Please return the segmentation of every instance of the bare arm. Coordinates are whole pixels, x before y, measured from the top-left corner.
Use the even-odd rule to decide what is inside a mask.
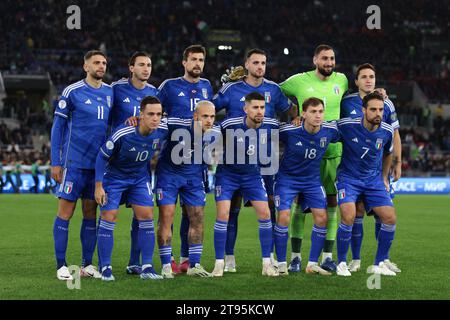
[[[395,130],[394,133],[394,141],[393,160],[393,165],[392,172],[394,180],[394,181],[398,181],[401,177],[402,153],[401,136],[400,138],[399,130]]]
[[[389,191],[389,181],[388,177],[392,163],[393,156],[393,152],[389,154],[384,156],[383,159],[382,170],[383,180],[387,191]]]

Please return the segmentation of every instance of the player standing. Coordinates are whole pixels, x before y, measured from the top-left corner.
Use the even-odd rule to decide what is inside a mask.
[[[395,272],[391,271],[384,262],[389,255],[389,251],[394,237],[396,226],[396,216],[389,190],[389,171],[391,167],[394,131],[391,125],[382,122],[384,107],[384,100],[382,95],[375,91],[363,97],[363,118],[346,118],[338,121],[338,127],[343,144],[343,157],[338,169],[336,186],[338,190],[338,198],[341,216],[341,220],[337,233],[337,249],[338,257],[337,276],[351,276],[346,260],[347,253],[352,235],[352,230],[356,214],[356,202],[363,200],[368,213],[372,210],[380,217],[382,223],[378,237],[378,247],[374,265],[367,271],[372,273],[395,276]]]
[[[119,126],[124,124],[129,117],[139,115],[140,109],[140,104],[143,98],[147,96],[157,96],[158,90],[148,82],[151,75],[152,67],[152,62],[149,54],[142,51],[137,51],[130,57],[129,64],[130,78],[125,78],[111,84],[114,94],[114,102],[111,117],[111,121],[113,130]],[[137,242],[138,228],[138,222],[134,214],[130,232],[131,240],[130,259],[126,271],[129,274],[140,274],[141,270],[140,257],[140,253]]]
[[[84,69],[87,77],[65,88],[56,109],[51,135],[51,164],[52,178],[60,185],[57,194],[59,199],[58,206],[58,213],[54,223],[53,232],[57,265],[57,278],[61,280],[72,280],[65,260],[67,247],[69,222],[73,215],[77,200],[82,199],[83,220],[80,233],[82,248],[82,268],[81,275],[101,278],[100,274],[91,263],[97,240],[96,219],[97,204],[94,198],[95,176],[95,160],[99,149],[106,137],[110,110],[112,104],[113,94],[112,87],[101,81],[106,71],[107,61],[105,54],[100,51],[88,51],[84,57]]]
[[[314,224],[311,236],[311,250],[308,264],[306,268],[306,273],[318,273],[324,275],[331,275],[331,273],[321,268],[318,264],[318,259],[324,246],[327,229],[326,194],[320,180],[320,164],[329,144],[339,141],[339,135],[336,122],[323,122],[324,108],[322,100],[315,98],[309,98],[302,103],[302,115],[303,121],[301,127],[296,127],[290,124],[280,126],[280,141],[284,142],[285,148],[279,171],[275,178],[274,189],[274,197],[278,212],[278,218],[274,233],[275,243],[278,262],[278,270],[280,275],[289,275],[286,260],[286,251],[288,239],[288,227],[290,220],[290,208],[295,197],[299,194],[299,202],[301,203],[303,212],[312,212]]]
[[[203,72],[206,55],[206,49],[200,45],[191,45],[184,50],[182,63],[184,68],[184,75],[181,77],[165,80],[158,89],[158,97],[161,102],[167,117],[174,117],[184,119],[192,119],[195,107],[199,101],[206,100],[212,101],[213,93],[210,82],[206,79],[200,77]],[[180,264],[179,268],[174,260],[172,262],[172,269],[174,273],[186,272],[189,267],[189,246],[188,241],[189,221],[186,210],[183,208],[180,230],[181,245]]]
[[[362,106],[364,97],[375,90],[376,76],[376,72],[374,66],[368,63],[358,66],[356,73],[355,83],[358,88],[358,92],[350,94],[344,97],[341,102],[341,118],[363,118],[363,110]],[[393,126],[394,133],[393,168],[392,166],[393,182],[397,181],[401,176],[401,140],[399,132],[399,124],[398,119],[394,105],[391,100],[385,97],[384,104],[383,121]],[[352,260],[349,265],[350,272],[355,272],[360,270],[361,262],[360,253],[363,236],[363,219],[365,211],[363,202],[358,202],[356,206],[356,216],[352,231],[351,247],[352,253]],[[375,238],[377,239],[381,225],[381,219],[376,215],[374,215],[375,221]],[[402,271],[397,266],[388,259],[386,259],[385,263],[388,268],[397,273]],[[394,190],[390,184],[391,198],[394,199]]]
[[[139,123],[137,127],[125,125],[119,126],[101,147],[96,159],[95,172],[95,199],[101,207],[101,218],[98,231],[98,248],[102,269],[102,280],[107,281],[115,280],[112,273],[111,258],[114,242],[114,230],[121,197],[125,194],[138,222],[138,235],[137,240],[138,248],[142,254],[142,270],[139,276],[143,279],[163,279],[153,268],[153,255],[155,239],[154,235],[153,212],[153,196],[150,175],[148,171],[148,163],[160,145],[168,136],[167,126],[160,123],[163,112],[159,101],[156,97],[148,96],[141,101]]]
[[[220,126],[224,140],[224,159],[223,164],[219,164],[216,173],[216,180],[215,193],[217,212],[214,230],[214,243],[216,259],[213,276],[222,277],[224,270],[224,258],[227,228],[232,196],[237,191],[241,191],[245,201],[250,201],[257,214],[259,225],[259,236],[263,260],[263,267],[262,274],[269,276],[278,276],[278,272],[270,262],[270,253],[272,245],[272,223],[270,217],[270,212],[267,201],[267,194],[261,174],[258,157],[260,149],[264,144],[270,144],[269,137],[274,129],[278,130],[278,122],[273,119],[265,118],[265,99],[263,95],[253,92],[245,96],[245,117],[230,118],[222,122]]]
[[[348,89],[348,81],[345,75],[338,72],[334,72],[335,66],[335,54],[333,48],[327,45],[322,44],[317,47],[314,53],[313,62],[316,67],[315,70],[294,75],[279,85],[287,97],[294,96],[300,106],[308,97],[315,97],[323,100],[325,109],[325,120],[327,121],[340,119],[340,103],[343,95]],[[322,268],[329,271],[335,271],[336,265],[332,258],[332,250],[336,235],[337,225],[337,206],[335,182],[336,174],[336,169],[339,164],[342,152],[342,147],[340,143],[331,143],[328,148],[321,163],[321,179],[327,195],[327,212],[328,216],[327,233],[325,244],[322,257]],[[293,216],[291,224],[291,240],[292,248],[291,263],[289,269],[293,272],[299,272],[301,269],[301,258],[300,251],[303,237],[305,214],[301,212],[300,207],[294,201],[293,212]]]
[[[229,82],[225,84],[214,97],[213,101],[216,107],[216,111],[226,109],[226,117],[228,118],[245,116],[244,106],[245,102],[245,96],[252,92],[257,92],[264,96],[265,100],[265,117],[270,118],[275,118],[277,113],[282,114],[286,113],[294,119],[297,115],[297,106],[290,107],[288,100],[284,95],[276,83],[264,78],[266,72],[267,56],[266,52],[260,49],[255,48],[248,51],[245,57],[245,69],[248,71],[245,77],[235,82]],[[242,199],[242,195],[236,192],[231,202],[231,208],[228,222],[227,237],[225,253],[225,272],[236,272],[236,267],[234,251],[238,228],[238,217],[240,210]],[[268,196],[272,222],[274,226],[276,222],[275,213],[275,207],[273,201],[273,175],[263,175],[264,181]],[[272,253],[271,255],[272,261],[274,261]]]
[[[173,273],[170,261],[172,249],[171,243],[172,235],[171,227],[173,223],[176,202],[179,195],[187,212],[190,223],[188,233],[189,255],[189,264],[188,275],[204,277],[211,277],[210,273],[206,272],[200,264],[203,247],[204,208],[206,197],[203,179],[203,150],[213,136],[210,132],[214,131],[220,134],[218,128],[212,129],[215,117],[215,107],[210,101],[200,101],[194,109],[194,119],[167,118],[167,124],[171,138],[163,149],[156,171],[157,181],[156,190],[159,209],[158,234],[158,243],[162,266],[162,276],[166,278],[173,278]]]

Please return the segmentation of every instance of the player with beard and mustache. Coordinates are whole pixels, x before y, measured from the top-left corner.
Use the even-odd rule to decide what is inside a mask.
[[[295,97],[297,100],[297,105],[301,105],[307,99],[311,97],[319,98],[324,101],[325,113],[325,121],[336,120],[340,118],[340,108],[341,100],[344,94],[348,89],[348,81],[345,75],[338,72],[334,72],[335,66],[335,54],[333,49],[330,45],[321,44],[316,48],[314,53],[313,62],[316,68],[312,71],[295,74],[280,84],[281,89],[287,97]],[[337,192],[335,186],[336,170],[340,162],[342,151],[342,145],[339,143],[331,143],[328,148],[326,153],[323,158],[321,166],[321,173],[322,183],[326,191],[327,197],[327,210],[328,216],[327,235],[322,257],[322,268],[328,271],[336,271],[336,264],[332,259],[332,251],[336,235],[337,227],[337,203],[336,196]],[[292,272],[300,272],[301,268],[301,259],[300,252],[303,235],[305,216],[301,211],[300,207],[295,200],[291,210],[293,216],[291,220],[291,242],[292,246],[291,263],[289,269]],[[293,121],[298,124],[300,119]]]
[[[55,251],[57,266],[57,279],[62,280],[72,280],[65,258],[67,248],[69,223],[74,213],[77,200],[81,197],[83,218],[80,235],[82,246],[82,267],[80,275],[101,278],[100,274],[91,263],[97,240],[96,217],[97,204],[94,197],[95,181],[95,161],[100,148],[106,139],[110,112],[113,99],[113,90],[111,86],[102,82],[102,78],[106,72],[107,59],[104,53],[95,49],[85,54],[83,68],[86,73],[86,78],[66,87],[63,92],[56,108],[51,134],[51,171],[52,177],[59,185],[57,196],[59,200],[57,217],[55,219],[53,231]]]
[[[200,101],[205,100],[211,101],[213,97],[213,91],[209,80],[200,77],[204,69],[206,54],[206,49],[200,45],[191,45],[184,50],[182,64],[184,68],[184,76],[165,80],[158,89],[158,97],[161,102],[166,116],[170,118],[193,119],[194,111],[195,107]],[[180,229],[181,244],[180,265],[179,267],[173,259],[171,263],[173,273],[187,272],[189,265],[189,246],[188,242],[189,222],[187,213],[183,205],[183,211]],[[173,210],[175,206],[161,206],[159,210]],[[164,215],[172,215],[175,213],[165,211]],[[170,186],[160,186],[160,188],[169,188]],[[203,180],[207,179],[206,175]],[[159,168],[157,165],[157,172]]]

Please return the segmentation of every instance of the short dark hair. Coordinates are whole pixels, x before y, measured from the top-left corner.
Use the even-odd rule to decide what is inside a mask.
[[[260,54],[266,56],[267,56],[266,52],[263,50],[258,48],[254,48],[252,49],[251,49],[246,52],[245,59],[247,60],[251,55],[256,54]]]
[[[265,101],[265,100],[264,96],[257,92],[251,92],[245,96],[245,103],[250,103],[250,101],[254,100]]]
[[[320,99],[315,97],[311,97],[307,99],[302,103],[302,111],[306,112],[309,106],[317,106],[322,105],[325,109],[325,106],[323,100]]]
[[[99,50],[91,50],[87,52],[84,56],[84,61],[86,61],[92,57],[92,56],[99,55],[103,56],[107,61],[107,57],[106,54]]]
[[[368,63],[364,63],[364,64],[358,66],[356,72],[356,78],[357,80],[360,72],[361,71],[365,69],[371,69],[375,74],[376,72],[375,68],[372,64]]]
[[[374,91],[366,95],[363,99],[363,108],[367,108],[368,102],[371,100],[379,100],[383,102],[384,102],[383,96],[378,92],[376,91]]]
[[[186,62],[190,53],[203,53],[204,57],[206,57],[206,50],[204,46],[196,44],[198,45],[193,45],[189,46],[184,50],[183,55],[183,60]]]
[[[145,96],[147,97],[143,98],[140,104],[140,111],[143,112],[148,104],[161,104],[160,100],[156,97],[154,96]]]
[[[141,56],[148,57],[150,59],[151,59],[151,55],[148,53],[144,51],[137,51],[133,53],[133,54],[130,58],[129,62],[129,66],[134,66],[136,58]]]
[[[314,56],[316,56],[320,54],[320,52],[328,50],[333,50],[334,52],[334,49],[330,46],[325,44],[321,44],[316,47],[314,52]]]

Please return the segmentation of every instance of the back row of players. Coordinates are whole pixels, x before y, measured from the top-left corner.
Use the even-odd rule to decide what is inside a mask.
[[[52,147],[52,176],[60,185],[58,192],[59,204],[54,226],[54,237],[58,279],[71,280],[66,261],[69,222],[74,213],[76,202],[81,197],[83,217],[80,235],[82,246],[82,275],[113,281],[111,262],[114,228],[119,205],[125,202],[133,208],[134,216],[131,231],[131,251],[127,274],[139,274],[142,279],[172,278],[175,273],[184,272],[201,277],[222,276],[224,272],[236,272],[234,249],[237,232],[237,219],[243,197],[252,204],[258,215],[260,241],[263,260],[263,275],[276,276],[301,271],[300,247],[303,236],[305,213],[313,212],[314,224],[311,237],[312,245],[306,272],[328,275],[335,270],[338,275],[347,276],[360,269],[360,251],[362,239],[362,218],[365,211],[375,213],[378,247],[375,262],[367,271],[389,275],[401,272],[388,256],[394,234],[396,220],[389,189],[388,175],[392,172],[396,181],[400,177],[401,147],[395,110],[391,101],[375,91],[375,68],[367,63],[358,68],[355,81],[360,91],[342,98],[349,86],[345,75],[335,72],[334,50],[329,46],[321,45],[316,48],[313,60],[316,70],[294,75],[280,85],[265,79],[267,54],[258,48],[247,52],[245,59],[246,76],[238,81],[226,83],[214,97],[209,81],[200,77],[203,71],[206,53],[202,46],[192,44],[183,53],[184,77],[165,80],[157,90],[147,82],[151,74],[151,57],[142,51],[131,56],[129,65],[131,77],[108,85],[102,82],[107,63],[106,56],[100,51],[89,51],[83,59],[86,78],[67,87],[63,92],[56,109],[51,139]],[[205,202],[204,164],[181,164],[174,162],[173,151],[179,146],[190,144],[185,159],[195,157],[196,145],[203,149],[226,137],[225,131],[230,130],[257,130],[256,140],[236,138],[233,153],[237,158],[236,145],[244,146],[244,163],[219,164],[216,174],[217,217],[214,227],[215,267],[212,273],[205,271],[200,262],[203,246],[203,218]],[[254,150],[264,144],[270,144],[271,131],[277,131],[284,146],[284,154],[277,175],[268,174],[261,176],[264,166],[249,163]],[[156,171],[156,196],[159,212],[157,238],[162,266],[161,276],[154,270],[152,259],[155,241],[153,219],[153,197],[149,166],[150,158],[162,147]],[[171,245],[173,216],[178,195],[183,209],[180,231],[181,241],[180,265],[175,264]],[[286,260],[290,211],[294,214],[291,226],[292,257],[288,268]],[[225,108],[227,118],[219,125],[214,127],[215,114]],[[93,266],[92,261],[97,241],[100,273]],[[332,250],[337,233],[338,266],[332,259]],[[281,124],[275,119],[277,114],[292,119],[292,124]],[[172,134],[182,128],[189,134],[176,141]],[[136,127],[123,123],[132,116],[140,116]],[[346,258],[351,242],[353,261],[347,267]],[[295,98],[301,107],[301,116],[296,105],[289,102],[286,96]],[[97,204],[101,204],[101,217],[97,226],[96,219]],[[340,205],[341,223],[337,225],[337,201]],[[335,184],[336,172],[343,153],[343,161],[338,171],[337,190]],[[230,144],[224,143],[223,158]],[[324,122],[341,118],[350,117],[337,122]],[[317,264],[322,250],[322,265]],[[278,261],[272,256],[274,246]],[[113,129],[108,138],[108,127]],[[161,122],[164,113],[168,117]]]

